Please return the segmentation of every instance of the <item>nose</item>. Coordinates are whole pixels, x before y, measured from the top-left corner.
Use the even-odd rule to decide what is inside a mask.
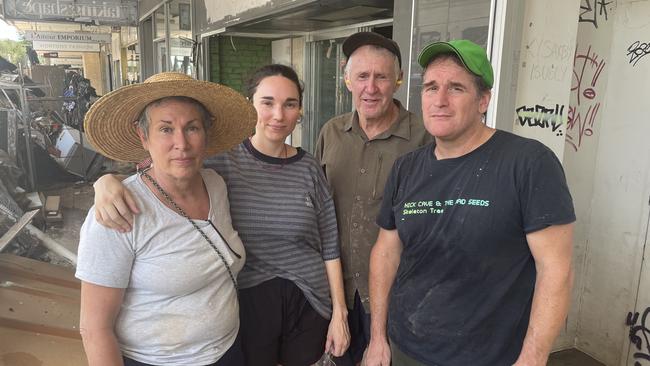
[[[434,105],[437,107],[442,107],[447,106],[449,101],[448,98],[448,91],[444,88],[440,88],[433,98],[434,100]]]
[[[370,93],[368,94],[373,94],[377,92],[379,88],[378,87],[376,78],[373,75],[372,77],[368,78],[366,86],[366,92]]]
[[[282,105],[278,103],[279,104],[274,105],[272,112],[273,119],[277,120],[278,121],[282,121],[283,119],[284,114],[284,110]]]
[[[183,150],[187,149],[188,145],[188,140],[185,132],[181,129],[176,129],[174,132],[173,136],[173,140],[174,146],[176,149]]]

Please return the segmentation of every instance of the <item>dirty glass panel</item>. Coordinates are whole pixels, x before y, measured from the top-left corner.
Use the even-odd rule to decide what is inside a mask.
[[[169,12],[170,44],[170,71],[175,71],[184,73],[189,75],[193,75],[194,68],[193,59],[193,44],[191,28],[191,8],[189,0],[175,0],[170,3]]]
[[[310,151],[313,151],[313,147],[321,128],[328,120],[337,115],[352,111],[352,100],[351,95],[345,86],[343,73],[344,57],[342,50],[342,44],[345,38],[339,38],[313,42],[315,76],[313,79],[313,118],[308,127],[308,135],[306,139],[303,138],[303,147]]]
[[[159,9],[154,12],[154,39],[166,38],[165,30],[166,26],[164,11],[164,7],[160,7]]]
[[[415,14],[413,34],[409,96],[409,109],[417,113],[421,113],[421,103],[420,96],[422,80],[422,69],[417,62],[417,57],[420,51],[431,42],[455,39],[469,39],[486,48],[488,39],[490,8],[491,0],[415,0]]]

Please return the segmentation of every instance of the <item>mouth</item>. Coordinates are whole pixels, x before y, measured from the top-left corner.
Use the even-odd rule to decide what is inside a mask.
[[[380,102],[380,99],[376,99],[362,98],[362,102],[369,104],[375,104]]]
[[[190,157],[186,157],[182,158],[175,158],[171,161],[179,165],[189,165],[193,163],[195,159]]]

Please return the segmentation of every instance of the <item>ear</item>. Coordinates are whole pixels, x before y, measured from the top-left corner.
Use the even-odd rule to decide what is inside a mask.
[[[348,78],[347,75],[346,75],[344,80],[347,88],[350,92],[352,91],[351,88],[351,82]]]
[[[143,147],[147,152],[148,150],[148,143],[147,138],[144,133],[144,132],[140,127],[136,127],[136,131]]]
[[[403,82],[403,71],[400,71],[400,72],[397,78],[396,82],[395,91],[397,91],[399,89]]]
[[[485,114],[487,112],[490,100],[491,100],[491,91],[487,91],[483,93],[482,94],[479,99],[479,111],[481,114]]]

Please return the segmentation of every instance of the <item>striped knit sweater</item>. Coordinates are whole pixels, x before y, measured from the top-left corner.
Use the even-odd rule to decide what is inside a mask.
[[[339,258],[338,236],[334,205],[324,174],[313,156],[298,148],[298,155],[285,159],[270,157],[256,150],[248,139],[230,151],[205,160],[205,166],[216,170],[224,179],[227,185],[233,226],[238,232],[245,246],[247,257],[245,265],[238,277],[239,288],[249,288],[276,277],[290,280],[298,286],[314,309],[328,320],[331,316],[331,299],[324,261]]]

